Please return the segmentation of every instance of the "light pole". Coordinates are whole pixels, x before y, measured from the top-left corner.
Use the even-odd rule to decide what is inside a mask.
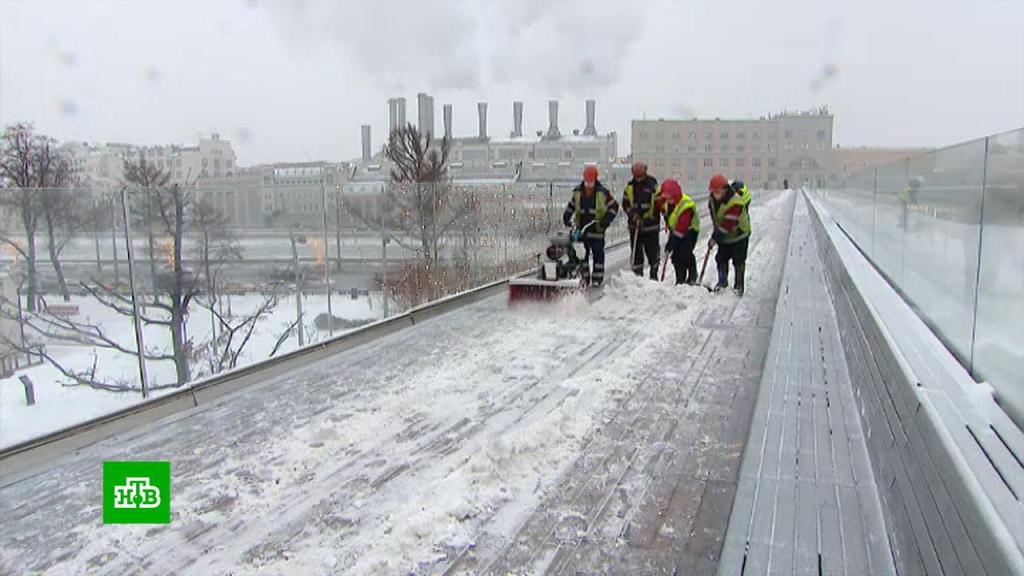
[[[134,274],[131,227],[130,210],[127,194],[127,187],[121,186],[121,197],[125,231],[125,241],[132,309],[138,355],[139,372],[141,381],[143,399],[148,397],[148,380],[145,362],[145,352],[143,330],[138,308],[136,286]]]
[[[298,345],[300,348],[304,346],[304,328],[302,302],[303,274],[299,267],[299,262],[297,248],[297,243],[306,244],[306,237],[303,235],[296,235],[294,228],[289,231],[293,258],[293,267],[296,284],[296,324],[298,332]]]
[[[320,174],[320,184],[322,200],[322,230],[324,257],[324,276],[326,287],[327,296],[328,324],[329,337],[333,337],[333,326],[334,320],[332,307],[331,288],[330,266],[328,232],[327,211],[327,196],[324,179],[324,167],[321,167]]]

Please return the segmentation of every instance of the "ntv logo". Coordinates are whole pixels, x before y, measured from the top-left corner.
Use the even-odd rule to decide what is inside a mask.
[[[145,509],[158,508],[161,502],[159,487],[151,486],[149,478],[126,478],[126,485],[114,486],[114,507],[121,509],[125,508],[132,509],[140,508]]]
[[[108,524],[168,524],[171,518],[170,509],[170,462],[156,462],[108,461],[103,463],[103,523]]]

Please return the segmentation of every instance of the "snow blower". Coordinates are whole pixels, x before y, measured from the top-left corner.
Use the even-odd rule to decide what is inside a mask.
[[[589,224],[582,229],[574,229],[568,233],[559,233],[549,238],[549,245],[543,254],[539,256],[540,263],[537,272],[531,275],[509,280],[509,305],[522,301],[549,301],[576,292],[582,291],[586,286],[586,279],[588,267],[586,251],[581,238]]]

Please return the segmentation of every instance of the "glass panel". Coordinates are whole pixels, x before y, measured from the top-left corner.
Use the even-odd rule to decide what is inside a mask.
[[[903,200],[905,196],[904,192],[908,186],[908,160],[902,160],[895,163],[879,166],[876,171],[876,190],[874,206],[873,255],[875,263],[886,276],[899,287],[902,285],[904,232],[909,214],[909,204]]]
[[[965,365],[969,365],[971,332],[973,324],[981,202],[981,185],[983,180],[985,145],[984,139],[911,158],[909,164],[910,175],[903,197],[908,201],[908,215],[905,233],[902,287],[908,299],[930,323]]]
[[[1024,348],[1021,344],[1022,327],[1024,323],[1024,200],[1024,129],[988,138],[976,325],[973,355],[973,368],[975,373],[992,384],[1001,402],[1019,423],[1024,421]]]

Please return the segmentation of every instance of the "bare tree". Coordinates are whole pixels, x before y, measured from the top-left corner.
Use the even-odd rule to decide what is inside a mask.
[[[156,287],[157,283],[157,262],[154,232],[154,222],[157,217],[154,204],[153,190],[167,187],[170,180],[170,172],[162,170],[154,163],[150,161],[140,152],[139,156],[134,159],[125,159],[123,166],[123,175],[124,183],[131,189],[137,192],[137,207],[132,211],[135,216],[136,224],[140,224],[145,228],[147,237],[147,254],[149,261],[151,286]]]
[[[56,149],[56,141],[51,138],[35,133],[32,124],[20,123],[5,127],[0,144],[0,180],[4,181],[0,192],[0,205],[12,210],[17,214],[24,235],[23,242],[19,242],[18,238],[5,232],[0,232],[0,242],[12,247],[25,262],[27,280],[26,297],[28,311],[35,311],[37,306],[38,286],[36,237],[41,223],[48,224],[48,232],[53,233],[58,220],[44,218],[45,195],[42,190],[66,185],[69,177],[68,162]],[[54,263],[59,279],[63,283],[63,276],[58,260],[54,257],[55,243],[50,243],[51,259]]]
[[[379,213],[363,203],[345,202],[346,209],[365,225],[372,228],[382,227],[398,233],[389,235],[398,245],[418,254],[420,261],[407,285],[427,286],[426,297],[430,299],[436,298],[440,289],[437,268],[443,244],[448,236],[473,207],[471,203],[464,202],[452,185],[448,170],[451,142],[448,138],[434,139],[429,132],[422,132],[415,126],[410,124],[392,131],[383,152],[391,165],[390,180],[380,201]]]
[[[70,295],[60,258],[61,254],[66,246],[86,225],[89,214],[81,190],[74,188],[61,187],[41,189],[41,210],[46,233],[49,257],[55,272],[60,291],[65,302],[70,301]]]

